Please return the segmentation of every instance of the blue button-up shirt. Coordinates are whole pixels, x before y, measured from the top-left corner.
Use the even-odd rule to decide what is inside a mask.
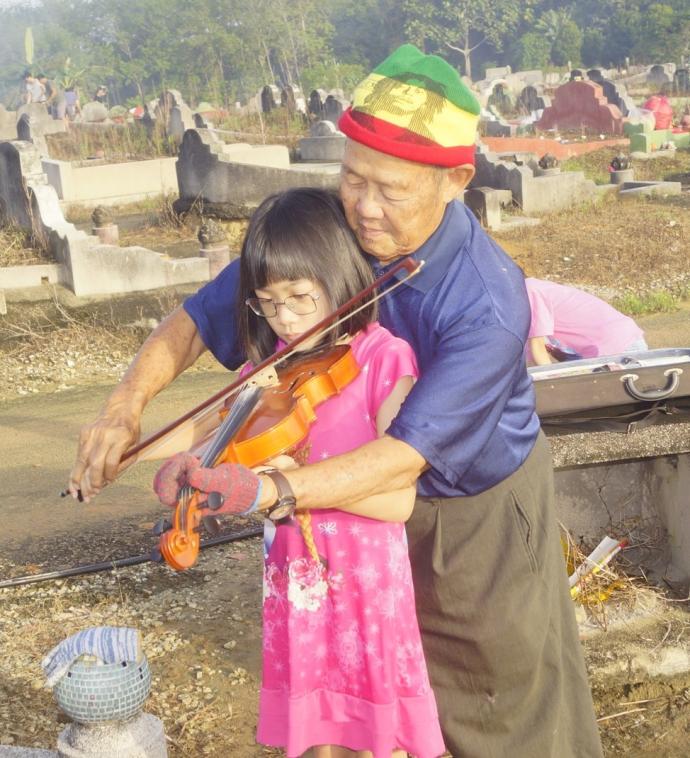
[[[420,376],[387,433],[413,446],[432,467],[419,478],[418,491],[421,495],[447,497],[478,494],[506,478],[522,464],[532,448],[539,430],[532,384],[525,367],[524,347],[531,318],[522,273],[512,260],[488,237],[464,205],[456,201],[450,204],[438,229],[412,257],[425,263],[420,272],[380,300],[380,322],[412,345],[418,359]],[[244,360],[233,324],[239,277],[239,261],[233,261],[219,276],[186,301],[185,308],[194,321],[205,344],[226,367],[236,369]],[[373,257],[371,263],[377,273],[384,271]]]

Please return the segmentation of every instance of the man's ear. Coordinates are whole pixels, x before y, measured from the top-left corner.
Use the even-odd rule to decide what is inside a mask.
[[[446,181],[443,194],[445,202],[449,202],[457,197],[461,197],[464,190],[474,176],[475,170],[474,166],[470,164],[466,164],[450,168],[446,176]]]

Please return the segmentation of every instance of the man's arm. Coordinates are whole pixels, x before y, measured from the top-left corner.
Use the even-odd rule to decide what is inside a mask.
[[[81,428],[76,462],[70,475],[69,491],[75,498],[80,490],[86,502],[115,478],[123,453],[139,440],[140,421],[144,408],[153,397],[196,361],[206,348],[193,321],[181,305],[167,317],[147,338],[120,382],[105,402],[95,420]]]
[[[339,508],[348,511],[348,505],[372,496],[412,487],[425,468],[427,462],[414,448],[399,440],[385,436],[365,444],[354,450],[323,461],[283,472],[291,486],[300,508],[316,509],[323,508]],[[263,509],[270,507],[278,497],[275,486],[269,476],[261,476],[263,484],[258,508]]]

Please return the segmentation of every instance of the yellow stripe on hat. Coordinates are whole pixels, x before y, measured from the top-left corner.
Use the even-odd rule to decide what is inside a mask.
[[[475,144],[478,116],[461,109],[434,91],[378,74],[372,73],[358,85],[353,96],[353,110],[360,111],[432,141],[443,147],[453,147]]]

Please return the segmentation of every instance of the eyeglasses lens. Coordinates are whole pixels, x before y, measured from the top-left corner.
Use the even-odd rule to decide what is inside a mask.
[[[308,315],[315,312],[317,308],[316,303],[316,298],[310,294],[288,296],[283,302],[277,302],[260,298],[247,298],[246,303],[255,314],[267,318],[274,318],[277,314],[278,305],[282,305],[297,315]]]

